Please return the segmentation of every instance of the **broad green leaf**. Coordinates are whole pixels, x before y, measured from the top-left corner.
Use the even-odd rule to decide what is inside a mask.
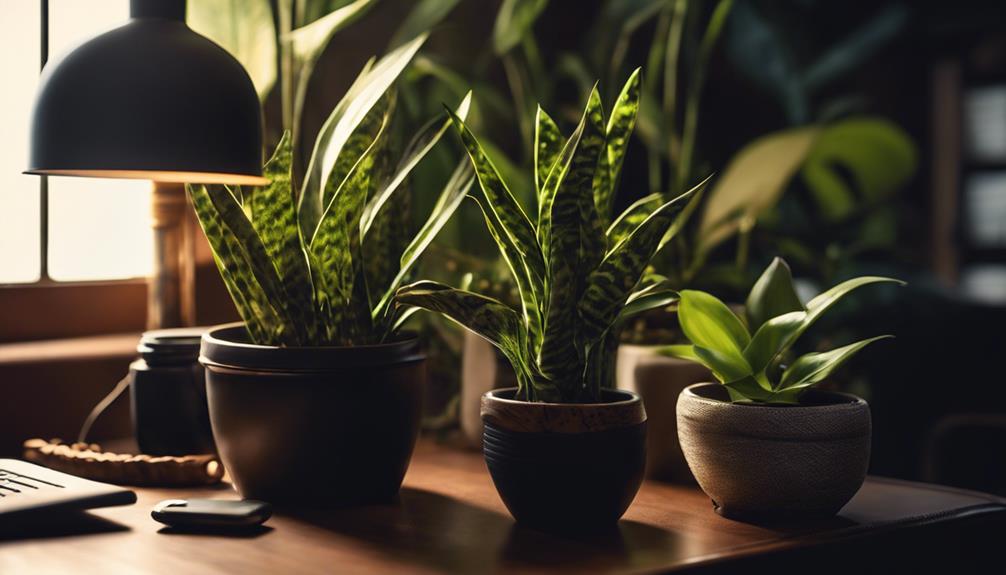
[[[609,174],[607,179],[608,185],[596,198],[599,213],[603,221],[608,222],[611,218],[615,195],[628,145],[635,125],[639,107],[640,98],[641,70],[636,68],[625,83],[614,105],[606,127],[606,155]]]
[[[752,370],[742,355],[736,354],[726,348],[722,350],[707,348],[694,344],[693,349],[694,353],[705,366],[709,368],[720,381],[724,383],[734,382],[752,376]]]
[[[451,124],[451,119],[444,117],[439,117],[432,120],[422,127],[405,149],[392,177],[368,203],[361,219],[361,237],[365,238],[371,226],[383,207],[408,177],[412,171],[438,142]],[[456,113],[460,118],[465,119],[470,109],[471,99],[471,92],[469,91],[458,106]]]
[[[768,390],[761,386],[755,378],[750,376],[747,376],[742,378],[724,383],[732,402],[785,403],[797,403],[796,394],[789,392],[783,392]]]
[[[703,362],[696,353],[693,345],[683,344],[675,344],[671,345],[662,346],[656,350],[658,354],[676,358],[683,359],[699,363]]]
[[[660,194],[650,194],[638,200],[629,206],[609,227],[606,232],[609,245],[615,245],[622,240],[654,211],[664,203],[664,197]]]
[[[809,353],[800,357],[790,366],[784,372],[779,388],[781,390],[790,390],[807,387],[823,381],[842,365],[863,348],[876,341],[894,337],[889,335],[885,335],[867,339],[823,353]]]
[[[786,262],[776,256],[756,282],[749,293],[745,306],[749,329],[754,332],[768,320],[787,313],[804,309],[796,294],[790,269]]]
[[[805,127],[774,133],[760,138],[749,144],[734,156],[708,195],[699,230],[699,250],[708,251],[737,232],[744,220],[754,221],[765,210],[775,205],[806,156],[820,131],[818,127]]]
[[[395,49],[372,66],[365,70],[329,116],[318,135],[299,198],[298,214],[302,232],[306,237],[311,237],[318,226],[325,205],[322,198],[322,190],[333,170],[340,152],[354,130],[394,83],[425,41],[427,35],[421,35],[413,40]]]
[[[389,48],[394,48],[412,39],[421,34],[429,31],[439,24],[454,8],[460,0],[419,0],[414,3],[410,12],[396,30],[389,42]]]
[[[375,321],[381,320],[385,315],[398,288],[414,267],[419,257],[435,238],[463,200],[474,181],[474,171],[468,161],[463,159],[454,171],[440,195],[436,204],[426,222],[402,254],[398,274],[387,288],[383,297],[374,309],[373,314]]]
[[[906,285],[902,281],[894,279],[874,276],[865,276],[848,280],[820,294],[808,302],[806,306],[806,315],[795,330],[787,328],[785,336],[780,343],[776,352],[769,362],[776,362],[799,338],[809,328],[833,305],[850,292],[863,286],[879,283],[894,283],[900,285]]]
[[[858,212],[862,204],[874,203],[887,197],[901,188],[915,173],[917,166],[917,151],[910,137],[896,124],[881,118],[853,118],[838,122],[825,128],[811,149],[802,168],[801,175],[816,202],[817,208],[825,221],[834,222],[847,218]]]
[[[539,198],[539,207],[542,203],[541,195],[545,182],[562,149],[564,139],[558,127],[549,115],[539,106],[536,115],[536,123],[534,157],[534,163],[536,175],[535,182],[536,191]]]
[[[260,99],[265,100],[277,80],[277,40],[270,0],[187,0],[186,21],[190,28],[221,46],[240,62],[251,78]]]
[[[579,304],[579,312],[583,326],[583,336],[587,342],[593,340],[606,330],[615,319],[655,253],[661,239],[696,190],[692,191],[666,203],[655,210],[627,236],[608,251],[601,263],[589,276],[586,288]]]
[[[505,54],[522,41],[525,37],[531,33],[534,24],[538,17],[548,4],[548,0],[504,0],[496,17],[493,35],[493,44],[494,50],[497,55]]]
[[[692,290],[681,290],[678,311],[678,318],[683,332],[693,345],[720,353],[743,358],[743,351],[751,341],[749,333],[739,318],[720,300],[708,293]]]
[[[253,191],[249,200],[252,224],[277,270],[289,300],[288,304],[295,322],[305,330],[306,341],[312,340],[317,322],[314,316],[314,305],[312,285],[307,259],[302,245],[296,220],[296,202],[291,181],[291,169],[292,149],[290,132],[285,132],[274,154],[262,171],[270,183]]]
[[[799,331],[807,316],[807,312],[800,310],[787,313],[774,317],[760,325],[748,345],[742,352],[755,374],[759,374],[767,369],[774,358],[778,357],[793,335]]]
[[[513,196],[490,159],[486,155],[482,147],[460,117],[449,111],[452,121],[473,164],[488,210],[498,224],[498,228],[519,255],[519,260],[513,263],[519,264],[518,271],[522,270],[531,285],[540,284],[535,278],[543,278],[545,269],[544,259],[536,236],[534,227],[523,209]]]

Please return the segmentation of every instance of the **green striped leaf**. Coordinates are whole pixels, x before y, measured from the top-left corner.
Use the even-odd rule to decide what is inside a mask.
[[[373,107],[378,103],[425,42],[427,35],[423,34],[393,50],[370,67],[364,70],[329,116],[319,133],[315,144],[302,187],[298,207],[299,224],[305,237],[312,237],[320,221],[326,205],[323,200],[323,190],[335,166],[341,151],[349,138]]]
[[[385,321],[395,293],[400,285],[412,270],[420,256],[435,238],[459,206],[474,182],[474,171],[467,160],[462,160],[455,169],[426,222],[402,254],[398,273],[387,288],[382,298],[372,312],[375,322]]]
[[[598,190],[596,197],[596,202],[603,221],[609,221],[612,213],[615,195],[628,145],[634,128],[639,107],[641,79],[641,68],[636,68],[625,83],[613,107],[606,129],[606,162],[608,171],[607,186]]]
[[[578,306],[583,325],[583,335],[588,342],[599,336],[615,319],[639,280],[667,230],[687,203],[694,190],[660,206],[621,241],[609,250],[596,270],[590,274],[585,291]]]
[[[430,281],[422,281],[400,288],[395,299],[401,304],[414,306],[439,313],[485,339],[500,350],[511,363],[518,377],[519,391],[527,391],[533,384],[532,371],[526,360],[527,331],[519,315],[513,310],[499,301],[471,292],[456,289]]]
[[[373,169],[387,137],[386,128],[390,118],[386,115],[377,137],[352,168],[346,178],[338,186],[308,247],[314,257],[312,274],[317,280],[323,295],[320,302],[324,312],[328,340],[346,345],[357,343],[370,336],[370,309],[365,283],[359,233],[359,222],[370,188]]]
[[[300,342],[299,335],[283,304],[286,298],[281,282],[263,244],[236,199],[224,186],[190,186],[189,191],[200,223],[208,239],[227,287],[247,324],[249,334],[256,342],[271,345],[296,345]]]
[[[366,238],[370,228],[384,206],[406,180],[412,171],[438,142],[451,124],[450,117],[439,117],[432,120],[422,127],[405,149],[392,177],[368,203],[361,219],[361,237]],[[465,120],[470,109],[472,94],[470,90],[454,112],[461,118]]]
[[[530,274],[521,261],[522,257],[517,248],[507,235],[503,232],[500,221],[496,218],[492,210],[475,196],[469,196],[478,206],[483,214],[489,233],[496,243],[502,258],[517,286],[521,302],[522,315],[528,330],[530,349],[535,350],[540,348],[543,330],[542,326],[543,320],[540,307],[540,294],[544,294],[544,280],[542,276]]]
[[[292,146],[290,133],[286,131],[272,157],[263,168],[263,175],[271,181],[268,185],[254,189],[246,203],[250,209],[252,223],[280,277],[286,293],[293,320],[303,333],[303,341],[311,341],[315,336],[316,319],[314,312],[314,297],[307,259],[302,246],[296,219],[296,204],[291,183]]]
[[[654,309],[664,308],[678,301],[680,296],[677,291],[669,288],[669,282],[651,285],[630,295],[627,300],[625,305],[618,313],[615,323],[620,324],[638,315]]]
[[[576,132],[578,140],[570,139],[560,158],[569,157],[568,166],[560,173],[558,164],[549,177],[559,174],[559,180],[548,210],[549,216],[547,223],[539,226],[539,233],[544,232],[546,240],[543,244],[549,276],[542,347],[538,355],[538,365],[545,376],[558,382],[570,378],[582,378],[584,348],[580,340],[577,308],[589,275],[603,256],[604,248],[603,228],[597,215],[593,192],[593,184],[600,154],[604,149],[603,114],[600,108],[600,97],[595,85],[591,93],[584,115]]]
[[[523,209],[513,196],[500,176],[498,171],[486,155],[482,147],[460,117],[449,110],[449,114],[475,169],[485,203],[499,231],[509,242],[519,255],[517,270],[525,275],[528,284],[532,287],[540,286],[541,282],[535,279],[545,277],[545,266],[543,256],[535,234],[535,230]],[[540,292],[535,292],[534,297],[540,296]]]
[[[546,180],[562,149],[564,139],[559,128],[548,114],[539,106],[536,113],[536,125],[534,150],[535,188],[539,199],[538,203],[541,207],[541,194]]]
[[[664,197],[660,194],[654,193],[641,198],[629,206],[608,228],[606,232],[609,245],[615,245],[626,237],[655,210],[665,203]]]

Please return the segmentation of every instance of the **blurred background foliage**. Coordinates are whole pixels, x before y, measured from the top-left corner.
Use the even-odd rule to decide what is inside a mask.
[[[525,207],[533,208],[532,121],[539,102],[568,134],[595,80],[608,102],[633,68],[643,66],[644,90],[635,140],[630,144],[616,203],[617,211],[650,193],[673,197],[712,172],[716,177],[682,233],[660,255],[653,269],[684,287],[705,289],[728,301],[741,301],[757,274],[776,254],[788,259],[804,293],[858,274],[888,275],[909,280],[910,287],[847,302],[834,323],[816,326],[808,345],[837,345],[866,333],[896,332],[899,339],[879,351],[868,351],[844,380],[872,403],[877,416],[875,471],[912,477],[912,446],[946,405],[913,392],[923,377],[953,378],[960,366],[953,362],[910,369],[933,324],[965,330],[971,320],[988,314],[937,288],[924,259],[926,204],[919,171],[925,160],[929,100],[911,90],[927,85],[932,46],[919,50],[917,40],[981,27],[980,11],[946,10],[939,2],[786,0],[415,0],[189,0],[190,24],[231,51],[247,67],[264,102],[268,147],[290,126],[302,144],[312,142],[326,116],[367,60],[427,29],[432,35],[401,82],[397,125],[406,133],[472,89],[475,101],[468,121]],[[465,203],[425,256],[421,275],[507,299],[511,292],[477,208]],[[462,338],[455,328],[422,313],[427,318],[416,328],[430,335],[433,381],[429,403],[443,409],[431,415],[430,426],[451,426],[457,403],[457,368]],[[437,188],[462,151],[456,146],[439,146],[414,173],[412,199],[417,213],[427,213]],[[991,341],[961,338],[961,358],[967,345],[977,350]],[[913,409],[904,409],[904,397],[916,397]],[[984,365],[973,360],[976,379]],[[855,324],[860,331],[837,328]]]

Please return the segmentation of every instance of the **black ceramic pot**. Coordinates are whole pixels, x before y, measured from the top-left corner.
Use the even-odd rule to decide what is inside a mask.
[[[483,447],[486,462],[495,485],[503,501],[518,523],[544,530],[561,532],[596,531],[614,527],[632,501],[642,482],[646,456],[646,416],[640,396],[628,391],[604,390],[602,403],[583,404],[533,403],[514,399],[516,388],[489,391],[483,396],[481,412],[484,425]]]
[[[348,347],[283,348],[250,344],[244,326],[232,324],[212,329],[203,336],[200,361],[206,368],[208,407],[218,452],[238,492],[246,498],[264,500],[280,505],[327,507],[383,502],[393,499],[398,492],[418,436],[425,379],[425,356],[415,335],[390,344]]]

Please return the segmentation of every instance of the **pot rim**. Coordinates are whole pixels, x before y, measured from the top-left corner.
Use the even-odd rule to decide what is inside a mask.
[[[695,393],[695,389],[710,386],[716,387],[723,384],[715,382],[701,382],[687,386],[680,394],[687,395],[690,400],[718,406],[727,406],[731,408],[758,409],[775,408],[775,409],[816,411],[821,410],[833,411],[837,408],[847,407],[857,409],[869,405],[864,399],[849,393],[825,390],[814,390],[817,394],[843,399],[838,401],[821,404],[810,405],[798,404],[748,403],[737,403],[710,398]]]
[[[627,399],[608,402],[567,403],[551,402],[536,402],[498,397],[499,393],[512,392],[516,395],[518,387],[508,387],[491,390],[485,393],[483,397],[495,402],[511,405],[529,405],[539,407],[544,409],[557,408],[567,409],[573,407],[593,408],[616,407],[626,406],[642,401],[641,396],[634,391],[622,389],[607,388],[601,389],[602,393],[609,393],[631,396]]]
[[[308,373],[417,362],[425,359],[418,335],[413,332],[400,332],[398,341],[385,343],[354,346],[294,346],[284,347],[257,344],[241,340],[247,338],[244,321],[210,327],[202,336],[200,348],[199,362],[207,368],[217,368],[265,372]]]

